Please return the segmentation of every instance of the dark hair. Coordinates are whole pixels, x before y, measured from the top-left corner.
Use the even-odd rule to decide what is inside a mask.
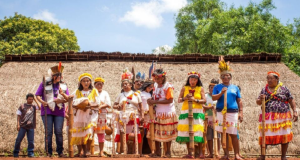
[[[60,73],[56,73],[58,74],[53,74],[51,77],[51,81],[53,85],[54,83],[53,84],[54,80],[53,77],[56,76],[57,76],[56,79],[58,76],[59,74],[60,76],[60,82],[58,83],[64,83],[62,80],[62,74]]]
[[[145,81],[141,88],[140,87],[140,91],[145,91],[149,86],[153,84],[153,82]],[[153,90],[150,91],[151,97],[153,93]]]
[[[195,85],[198,86],[203,86],[201,81],[199,77],[194,75],[190,75],[192,76],[189,76],[185,85],[186,86],[190,86],[189,79],[192,78],[197,78],[198,80],[197,84]]]
[[[78,90],[81,91],[83,90],[83,86],[81,84],[81,80],[79,84]],[[90,81],[91,82],[89,87],[88,87],[91,91],[93,88],[93,87],[91,79],[89,79]]]
[[[131,85],[131,90],[133,91],[137,91],[134,89],[134,85],[132,84],[134,84],[131,80],[127,79],[123,79],[125,80],[122,80],[121,85],[121,89],[122,87],[121,92],[121,93],[124,92],[123,87],[123,82],[126,81]]]
[[[273,77],[274,75],[275,79],[279,80],[278,79],[280,78],[276,75],[272,74]]]
[[[241,87],[238,85],[237,87],[238,87],[240,91],[241,93]]]
[[[214,78],[209,82],[215,84],[219,84],[219,79],[216,79]],[[211,86],[210,84],[209,87]]]
[[[32,93],[28,93],[26,96],[26,100],[30,97],[34,98],[34,95]]]
[[[99,82],[94,82],[94,87],[96,84],[97,83],[102,83],[105,84],[102,82],[97,81]]]

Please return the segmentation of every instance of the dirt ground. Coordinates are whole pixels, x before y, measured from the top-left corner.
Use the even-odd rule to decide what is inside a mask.
[[[139,158],[109,158],[111,157],[105,158],[95,157],[91,157],[89,158],[85,158],[90,160],[91,159],[96,160],[101,159],[106,160],[104,159],[111,160],[119,160],[123,159],[138,160],[143,160],[148,159],[146,160],[154,159],[156,160],[163,159],[180,160],[178,159],[182,160],[183,158],[176,157],[172,158],[149,158],[145,157]],[[48,160],[55,159],[59,159],[56,157],[51,158],[39,157],[35,158],[21,157],[17,158],[11,157],[0,157],[1,160],[3,159],[6,160],[24,160],[31,159],[29,160],[35,159]],[[62,158],[60,159],[69,160],[73,160],[86,159],[84,158]],[[300,160],[300,158],[290,157],[286,158],[289,160]],[[280,157],[275,157],[277,158],[268,158],[265,160],[280,160]],[[245,160],[256,160],[256,158],[245,158]],[[218,159],[206,158],[204,159],[207,160],[216,160]],[[230,158],[230,160],[234,160],[234,158]],[[199,159],[198,157],[197,159]]]

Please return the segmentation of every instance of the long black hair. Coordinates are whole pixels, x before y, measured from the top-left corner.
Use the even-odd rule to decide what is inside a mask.
[[[195,85],[197,86],[201,86],[202,87],[203,86],[201,81],[199,77],[194,75],[190,75],[192,76],[189,76],[185,85],[186,86],[190,86],[189,79],[192,78],[197,78],[198,80],[197,84]]]
[[[80,80],[78,90],[81,91],[83,90],[83,85],[82,87],[81,82]],[[88,87],[91,91],[93,88],[93,87],[91,79],[88,78],[90,81],[91,82],[89,87]]]
[[[141,92],[146,90],[147,88],[148,87],[154,83],[153,81],[145,81],[140,89]],[[153,91],[152,89],[149,93],[151,94],[152,97]]]

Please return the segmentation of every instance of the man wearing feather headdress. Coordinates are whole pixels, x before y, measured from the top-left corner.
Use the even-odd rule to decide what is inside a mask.
[[[63,79],[62,74],[64,67],[60,64],[52,67],[48,71],[49,77],[45,77],[45,85],[42,81],[37,90],[35,95],[36,95],[39,102],[42,103],[41,112],[43,123],[47,122],[47,135],[48,143],[46,147],[48,148],[47,156],[52,156],[52,143],[53,127],[56,138],[56,151],[60,157],[66,157],[63,153],[63,130],[62,132],[63,126],[65,113],[64,104],[66,101],[66,99],[62,97],[67,97],[69,93],[67,86],[62,80]],[[47,116],[47,120],[45,120],[45,112],[46,112]],[[45,106],[47,107],[45,111]]]

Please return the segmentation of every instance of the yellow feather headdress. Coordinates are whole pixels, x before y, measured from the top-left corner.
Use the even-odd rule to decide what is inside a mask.
[[[231,73],[231,70],[229,64],[231,63],[229,61],[226,63],[223,56],[220,56],[219,59],[218,64],[219,62],[219,71],[221,75],[224,74]]]

